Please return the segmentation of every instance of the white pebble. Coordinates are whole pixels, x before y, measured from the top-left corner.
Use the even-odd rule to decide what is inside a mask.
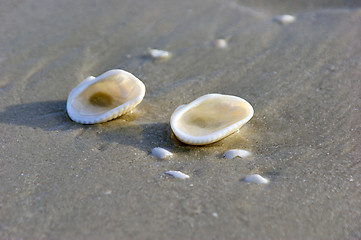
[[[269,180],[263,177],[258,174],[255,174],[248,176],[245,178],[244,177],[244,181],[253,183],[262,184],[268,184],[269,182]]]
[[[251,154],[252,153],[246,150],[237,149],[233,149],[231,150],[230,150],[225,153],[224,152],[224,157],[227,159],[232,159],[236,157],[244,158],[250,156]]]
[[[280,24],[286,25],[294,22],[297,19],[294,16],[290,15],[278,15],[280,16],[276,16],[274,19],[274,21],[278,22]]]
[[[227,40],[223,39],[217,39],[214,43],[215,47],[221,49],[227,48],[228,47],[228,43]]]
[[[166,60],[170,58],[171,57],[171,53],[167,51],[158,49],[153,49],[149,48],[148,51],[148,53],[152,58],[157,59],[161,59]]]
[[[167,171],[164,173],[172,176],[176,178],[183,179],[191,178],[190,177],[190,176],[179,171]]]
[[[152,149],[152,155],[160,159],[164,159],[172,156],[173,154],[169,151],[160,147],[157,147]]]

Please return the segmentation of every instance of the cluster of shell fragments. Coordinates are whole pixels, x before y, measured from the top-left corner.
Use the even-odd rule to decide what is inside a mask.
[[[87,78],[72,90],[68,96],[67,105],[67,111],[69,116],[73,121],[84,124],[92,124],[105,122],[123,115],[129,112],[137,106],[142,100],[145,94],[145,86],[140,80],[130,73],[119,69],[115,69],[106,72],[96,77],[91,76]],[[207,94],[196,99],[188,104],[179,106],[173,113],[170,120],[171,129],[176,137],[181,141],[187,144],[194,145],[203,145],[215,142],[235,132],[252,118],[254,111],[251,105],[244,99],[234,96],[218,94]]]

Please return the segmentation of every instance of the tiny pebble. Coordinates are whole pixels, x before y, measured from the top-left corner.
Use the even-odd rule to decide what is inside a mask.
[[[224,158],[228,159],[232,159],[236,157],[244,158],[250,156],[251,154],[252,153],[246,150],[237,149],[233,149],[228,151],[227,152],[223,154]]]
[[[148,50],[148,54],[154,59],[161,59],[166,60],[170,58],[172,54],[170,52],[163,50],[157,49],[153,49],[149,48]]]
[[[261,184],[268,184],[269,182],[269,180],[263,177],[258,174],[254,174],[249,176],[245,177],[247,178],[242,179],[247,182]]]
[[[176,178],[183,179],[191,178],[190,177],[190,176],[179,171],[167,171],[164,173],[172,176]]]
[[[214,213],[213,211],[212,216],[217,218],[218,216],[218,215],[215,211]]]
[[[152,155],[160,159],[164,159],[172,156],[173,154],[169,151],[160,147],[157,147],[152,149]]]
[[[294,16],[290,15],[278,15],[280,16],[276,16],[274,19],[274,21],[275,21],[280,24],[285,25],[292,23],[297,19]]]

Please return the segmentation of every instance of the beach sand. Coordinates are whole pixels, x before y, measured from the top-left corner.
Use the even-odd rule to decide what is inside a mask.
[[[168,0],[126,0],[122,1],[70,0],[15,0],[0,2],[0,239],[361,239],[361,29],[361,4],[357,1],[302,1]],[[169,118],[176,107],[208,93],[219,93],[239,96],[251,102],[256,114],[240,131],[216,143],[199,147],[184,145],[175,139],[170,129]],[[112,68],[120,68],[132,73],[144,82],[147,90],[143,102],[130,114],[103,124],[81,125],[70,120],[66,112],[66,99],[71,90],[89,75],[96,76]],[[173,57],[166,61],[156,61],[147,56],[148,47],[169,50]],[[222,157],[225,151],[236,148],[253,152],[251,157],[228,160]],[[154,147],[164,147],[174,154],[172,158],[160,160],[150,154]],[[271,180],[266,186],[241,181],[250,174],[258,174]],[[283,25],[273,20],[279,14],[290,14],[296,16],[296,22]],[[183,180],[164,175],[167,170],[182,171],[191,177]],[[226,48],[215,48],[216,39],[224,39],[229,43]]]

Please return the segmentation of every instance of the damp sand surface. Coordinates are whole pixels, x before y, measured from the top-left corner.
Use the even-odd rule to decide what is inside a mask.
[[[219,0],[90,1],[22,0],[0,2],[0,239],[170,239],[237,239],[361,239],[361,102],[360,98],[361,80],[361,5],[358,1],[326,0],[313,1]],[[68,94],[77,84],[90,75],[96,76],[115,67],[131,72],[145,83],[147,91],[144,100],[131,114],[103,124],[89,125],[77,124],[68,118],[65,107]],[[208,93],[236,95],[250,101],[256,114],[239,132],[211,145],[194,147],[181,144],[171,133],[169,119],[175,108]],[[148,56],[148,48],[168,50],[173,56],[165,61],[158,61]],[[246,149],[253,154],[247,158],[224,159],[223,154],[230,149]],[[158,145],[170,150],[175,156],[165,160],[154,158],[150,152]],[[268,185],[245,183],[242,179],[253,174],[258,174],[270,180]],[[181,171],[190,176],[186,181],[164,176],[168,170]],[[273,18],[285,14],[295,16],[295,22],[280,25]],[[217,39],[224,39],[228,47],[220,48],[214,44]]]

